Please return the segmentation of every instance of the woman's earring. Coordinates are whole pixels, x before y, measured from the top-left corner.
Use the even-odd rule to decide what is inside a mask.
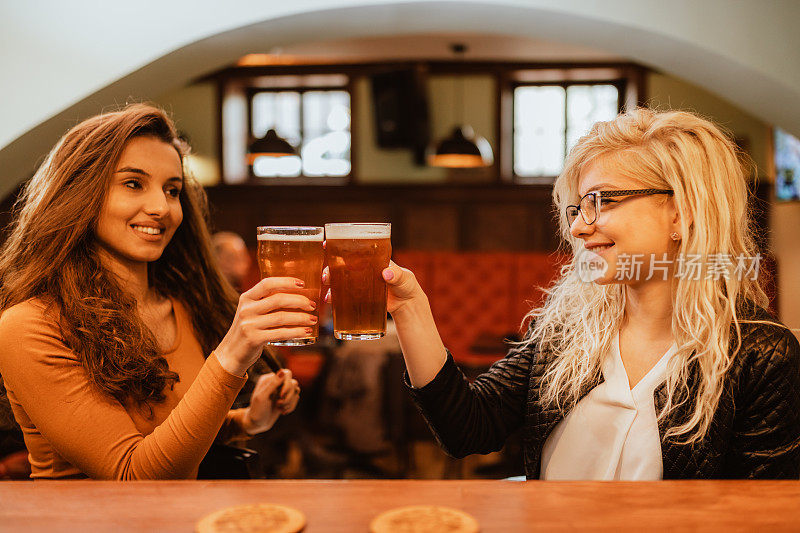
[[[674,232],[670,234],[670,238],[674,241],[676,241],[680,240],[680,235],[676,232]]]

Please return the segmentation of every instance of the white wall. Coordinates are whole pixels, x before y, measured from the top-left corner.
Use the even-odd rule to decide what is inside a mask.
[[[163,94],[151,102],[164,108],[175,120],[178,131],[186,137],[192,148],[192,154],[188,161],[194,175],[204,186],[220,182],[220,170],[218,152],[218,140],[220,133],[217,126],[218,102],[216,85],[211,82],[201,82]]]
[[[716,95],[684,80],[659,73],[650,73],[647,78],[647,105],[660,110],[675,109],[694,111],[712,120],[721,126],[737,139],[745,139],[747,143],[746,147],[756,166],[757,176],[762,179],[773,180],[772,171],[770,141],[771,129],[764,120],[735,106]]]
[[[458,121],[471,126],[477,135],[484,136],[493,148],[497,146],[495,134],[496,115],[495,110],[495,84],[492,76],[453,76],[435,75],[428,78],[427,88],[432,140],[438,141],[449,135]],[[412,150],[406,149],[391,150],[378,147],[374,130],[374,111],[370,84],[368,78],[361,78],[357,81],[355,98],[358,107],[355,111],[354,118],[359,121],[357,131],[359,135],[355,152],[359,183],[445,183],[450,176],[447,169],[428,166],[418,166],[414,163]],[[457,175],[462,179],[486,180],[490,176],[489,169],[477,169],[473,172],[460,171]],[[460,84],[463,91],[463,109],[459,112],[454,107],[455,84]]]
[[[800,247],[798,243],[798,228],[800,228],[800,202],[773,203],[771,218],[771,248],[776,257],[778,268],[779,294],[779,312],[781,320],[794,330],[795,335],[800,339]]]
[[[315,40],[406,33],[468,31],[532,37],[595,47],[654,66],[718,93],[749,112],[800,135],[800,65],[800,33],[794,30],[800,15],[800,1],[778,0],[768,2],[717,0],[664,2],[657,0],[511,0],[411,2],[396,0],[297,0],[290,2],[254,0],[191,0],[120,2],[97,0],[34,0],[0,3],[0,114],[0,195],[6,194],[31,172],[37,156],[41,156],[74,121],[131,97],[148,99],[183,86],[191,79],[230,63],[244,53]]]
[[[355,167],[360,183],[387,183],[394,182],[417,183],[433,183],[445,181],[446,177],[444,169],[427,166],[417,166],[414,162],[414,155],[410,149],[385,149],[378,146],[375,131],[374,103],[370,81],[366,76],[356,79],[354,99],[356,106],[351,117],[356,121],[355,130],[358,135],[353,153],[356,158]]]
[[[657,73],[648,75],[648,105],[661,109],[683,109],[695,111],[721,124],[734,136],[748,139],[749,152],[756,165],[759,179],[771,182],[775,179],[771,143],[772,128],[762,120],[736,107],[714,95],[683,80]],[[778,265],[779,315],[782,321],[795,330],[795,334],[800,338],[800,247],[798,243],[797,230],[800,226],[800,202],[773,202],[771,207],[770,224],[770,251],[775,257]]]

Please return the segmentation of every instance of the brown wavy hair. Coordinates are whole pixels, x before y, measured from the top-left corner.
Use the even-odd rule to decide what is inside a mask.
[[[35,297],[55,312],[65,342],[79,357],[90,380],[104,392],[123,402],[130,401],[140,405],[165,400],[164,389],[180,379],[160,353],[155,338],[139,317],[136,300],[124,291],[117,278],[101,265],[95,241],[95,230],[101,209],[107,195],[111,178],[127,142],[136,137],[151,136],[173,146],[182,159],[184,185],[179,197],[184,218],[160,258],[148,265],[148,283],[161,295],[175,298],[183,304],[191,318],[195,333],[206,355],[213,350],[227,331],[236,310],[237,294],[220,272],[213,254],[207,222],[208,208],[204,189],[186,172],[185,163],[188,147],[178,136],[173,121],[160,109],[146,104],[131,104],[118,111],[105,113],[83,121],[65,134],[23,189],[14,207],[10,235],[0,255],[0,311]]]

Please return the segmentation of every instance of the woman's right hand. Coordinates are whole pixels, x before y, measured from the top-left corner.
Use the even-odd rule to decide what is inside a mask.
[[[391,262],[381,273],[388,286],[387,310],[392,314],[412,387],[420,387],[426,385],[436,376],[445,363],[447,356],[432,315],[428,299],[412,272]]]
[[[269,277],[263,279],[252,288],[240,296],[236,313],[231,326],[215,351],[216,356],[223,368],[232,374],[242,376],[251,365],[259,358],[266,343],[308,336],[318,319],[311,313],[315,310],[316,304],[304,295],[292,293],[305,286],[301,280],[289,277]]]
[[[409,269],[403,268],[391,261],[389,266],[382,271],[382,276],[388,287],[387,311],[393,314],[407,304],[417,299],[426,297],[414,275]],[[330,286],[330,272],[328,266],[323,270],[322,281],[324,286]],[[331,291],[327,290],[324,300],[331,303]]]
[[[392,315],[412,386],[420,387],[430,382],[436,375],[445,363],[447,356],[432,315],[428,299],[412,272],[390,261],[389,266],[382,271],[382,276],[388,286],[387,309]],[[330,276],[327,267],[323,273],[323,284],[329,284]],[[325,300],[331,302],[331,294],[328,290]]]
[[[414,274],[408,269],[401,267],[391,261],[389,266],[382,271],[382,275],[388,286],[387,311],[393,315],[402,308],[415,300],[426,297]]]

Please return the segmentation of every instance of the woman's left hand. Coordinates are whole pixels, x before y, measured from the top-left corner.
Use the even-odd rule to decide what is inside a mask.
[[[282,369],[277,374],[271,373],[260,376],[251,395],[250,404],[244,417],[244,429],[248,434],[252,435],[269,430],[274,424],[280,415],[291,413],[296,407],[299,400],[300,388],[297,380],[293,379],[290,369]]]

